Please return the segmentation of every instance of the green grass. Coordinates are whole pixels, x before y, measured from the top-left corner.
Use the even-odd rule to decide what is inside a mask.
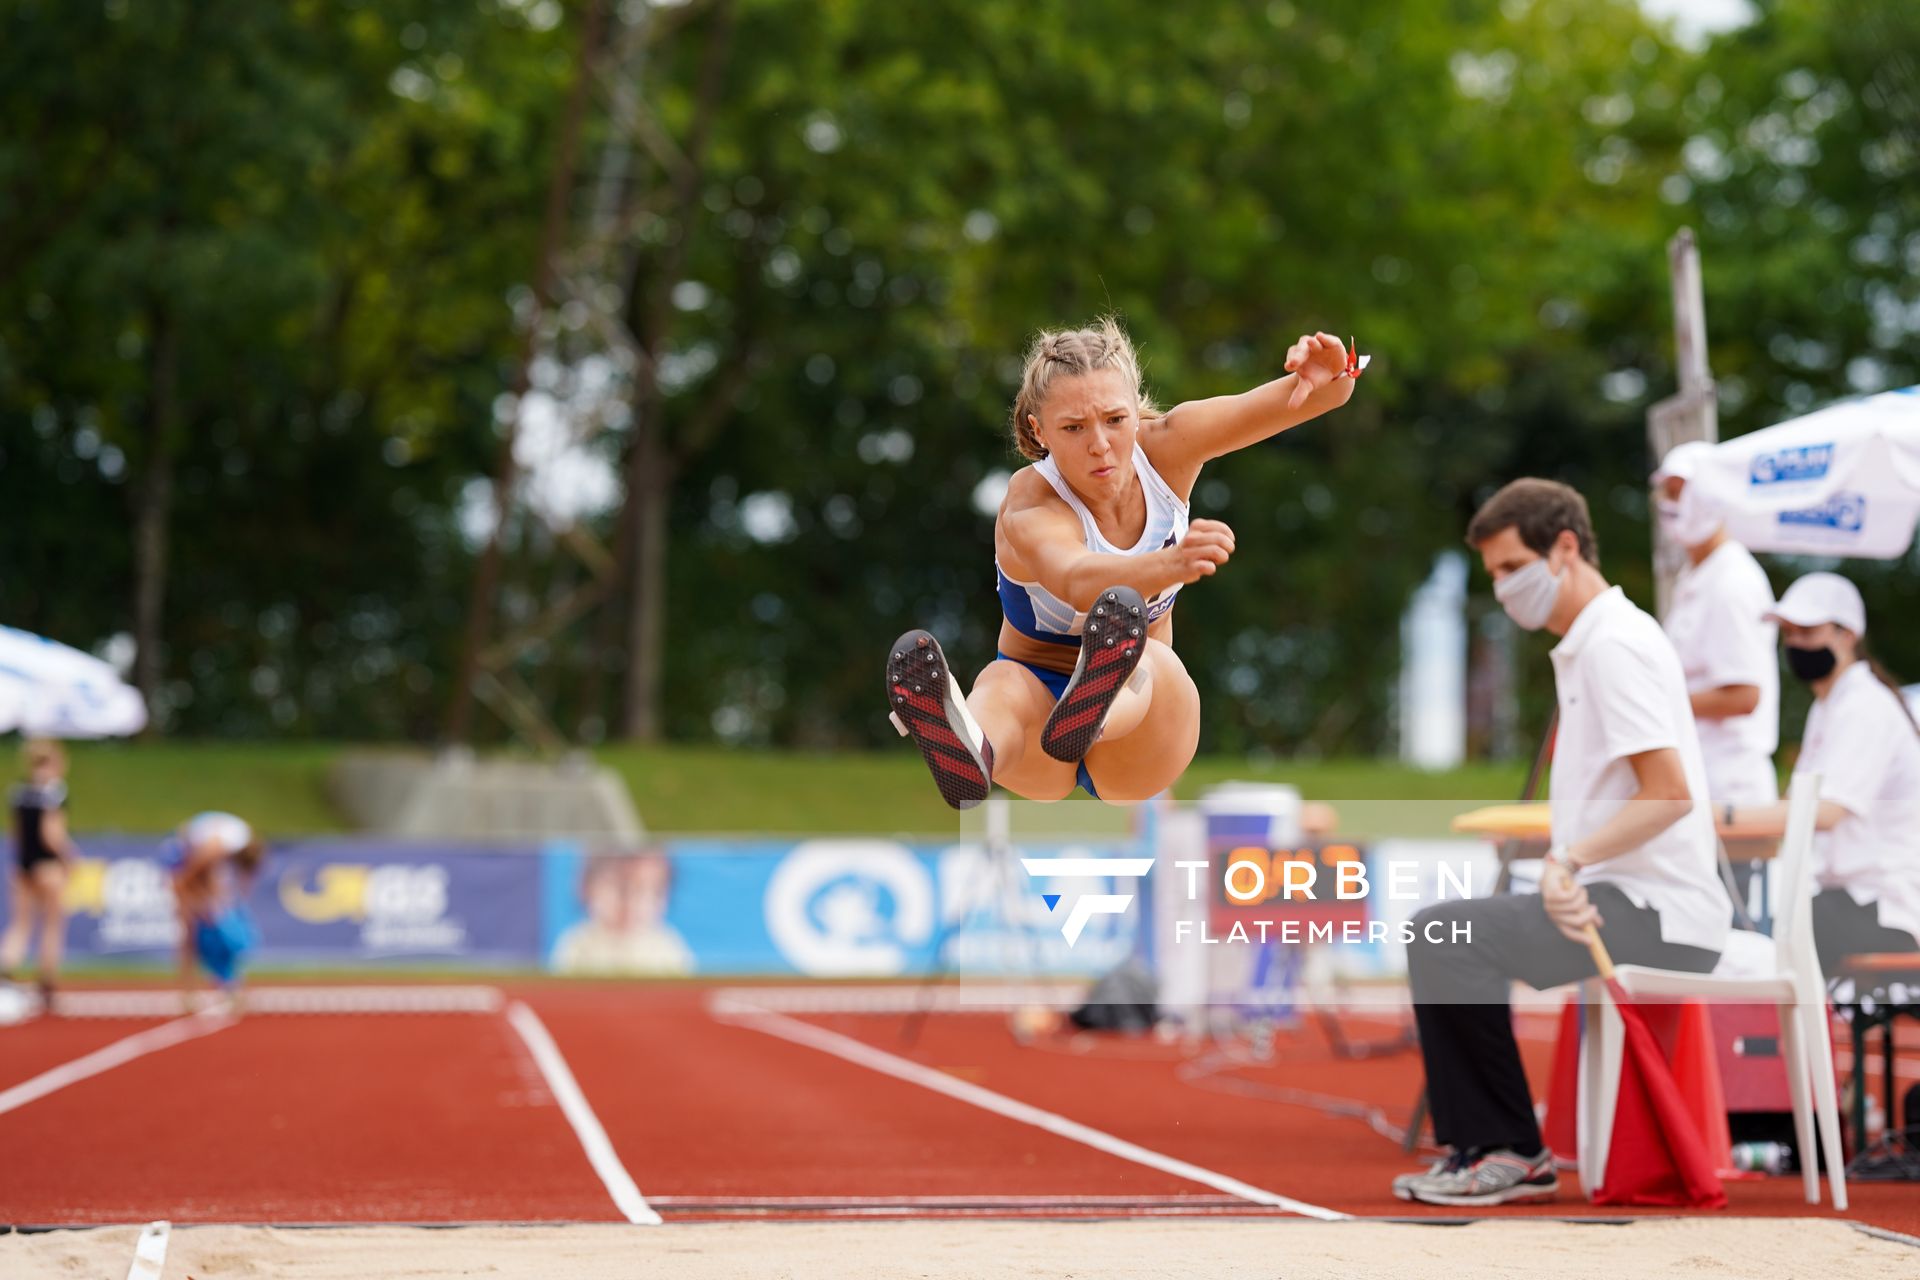
[[[1308,761],[1276,761],[1254,764],[1239,758],[1205,757],[1196,760],[1176,787],[1177,798],[1190,800],[1208,787],[1227,780],[1291,783],[1309,799],[1330,801],[1449,801],[1463,799],[1486,803],[1510,802],[1519,794],[1527,768],[1521,763],[1491,764],[1478,763],[1445,772],[1428,773],[1393,762],[1347,759]]]
[[[956,814],[940,800],[916,751],[853,753],[799,753],[731,750],[715,747],[611,747],[595,754],[626,781],[645,824],[658,831],[829,833],[837,832],[928,833],[956,830]]]
[[[915,751],[795,754],[681,747],[605,749],[598,756],[626,780],[644,821],[653,829],[672,832],[939,833],[959,830],[960,818],[941,801]],[[1525,778],[1522,765],[1479,765],[1431,775],[1396,764],[1356,760],[1251,763],[1245,758],[1204,757],[1196,761],[1175,789],[1177,798],[1188,801],[1222,781],[1289,782],[1308,798],[1335,803],[1349,819],[1362,819],[1367,834],[1413,834],[1432,831],[1431,813],[1442,805],[1449,816],[1463,801],[1478,804],[1511,801]],[[1104,819],[1088,816],[1095,803],[1079,796],[1073,820],[1079,830]],[[1037,814],[1023,813],[1016,824],[1030,831]],[[1110,821],[1123,826],[1124,814],[1114,810]]]
[[[267,832],[320,833],[346,830],[345,822],[329,801],[326,784],[329,766],[342,749],[338,745],[307,743],[212,743],[172,742],[69,743],[73,824],[78,831],[148,833],[169,831],[195,812],[212,809],[236,810]]]
[[[940,834],[959,830],[958,817],[939,800],[916,753],[905,748],[864,754],[739,751],[713,747],[610,747],[597,755],[627,782],[646,825],[660,832]],[[71,745],[75,827],[82,831],[161,832],[200,809],[225,808],[239,812],[270,833],[317,834],[347,829],[327,795],[329,765],[346,748],[338,744],[157,742]],[[1479,765],[1432,775],[1394,764],[1359,760],[1251,762],[1242,758],[1208,757],[1196,761],[1175,791],[1183,801],[1226,779],[1290,782],[1310,798],[1339,804],[1348,829],[1376,834],[1425,832],[1431,824],[1405,815],[1450,813],[1465,804],[1512,800],[1524,773],[1520,765]],[[1096,812],[1087,801],[1074,817],[1083,823]]]

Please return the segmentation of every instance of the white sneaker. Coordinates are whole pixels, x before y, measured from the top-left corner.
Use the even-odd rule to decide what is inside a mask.
[[[1475,1208],[1553,1200],[1557,1194],[1558,1176],[1552,1151],[1544,1148],[1537,1156],[1528,1159],[1507,1149],[1494,1149],[1452,1171],[1442,1171],[1409,1180],[1408,1199],[1427,1204]]]

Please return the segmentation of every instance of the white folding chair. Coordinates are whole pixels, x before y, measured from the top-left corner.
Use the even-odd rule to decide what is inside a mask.
[[[1790,785],[1787,826],[1775,861],[1779,870],[1773,941],[1774,972],[1755,977],[1718,976],[1627,965],[1617,967],[1616,976],[1629,996],[1646,999],[1704,998],[1721,1002],[1771,1002],[1779,1011],[1782,1056],[1787,1073],[1807,1203],[1819,1204],[1820,1196],[1815,1140],[1816,1119],[1827,1162],[1834,1209],[1845,1212],[1848,1205],[1825,983],[1815,950],[1811,922],[1811,852],[1819,800],[1819,775],[1795,774]],[[1613,1128],[1624,1036],[1620,1017],[1598,979],[1586,982],[1587,1026],[1582,1050],[1579,1095],[1579,1174],[1589,1192],[1603,1182]]]

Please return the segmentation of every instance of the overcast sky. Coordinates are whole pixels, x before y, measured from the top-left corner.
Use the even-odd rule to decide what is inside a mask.
[[[1754,11],[1748,0],[1640,0],[1643,9],[1650,14],[1673,20],[1676,32],[1687,43],[1696,45],[1712,34],[1744,25],[1754,17]]]

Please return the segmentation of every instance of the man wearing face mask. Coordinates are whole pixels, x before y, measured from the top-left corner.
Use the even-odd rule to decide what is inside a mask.
[[[1767,575],[1748,550],[1726,534],[1721,513],[1691,481],[1712,446],[1697,440],[1674,447],[1651,477],[1659,521],[1667,537],[1685,550],[1689,562],[1677,579],[1664,627],[1681,660],[1706,770],[1708,794],[1717,813],[1727,806],[1768,806],[1780,798],[1772,757],[1778,745],[1779,687],[1776,628],[1765,619],[1774,602]],[[1755,864],[1745,862],[1734,869],[1737,887],[1744,893]]]
[[[1715,871],[1716,846],[1703,766],[1680,661],[1657,623],[1602,577],[1587,505],[1577,492],[1556,482],[1523,478],[1504,487],[1474,517],[1466,533],[1493,578],[1496,596],[1517,625],[1562,637],[1552,652],[1560,717],[1550,787],[1553,843],[1541,876],[1541,892],[1441,902],[1418,913],[1408,959],[1435,1138],[1453,1150],[1426,1173],[1396,1178],[1393,1192],[1402,1199],[1467,1208],[1548,1199],[1558,1191],[1553,1155],[1542,1143],[1511,1022],[1508,986],[1517,978],[1540,990],[1595,974],[1585,930],[1597,926],[1615,961],[1695,972],[1711,971],[1728,929],[1726,898]]]
[[[1920,735],[1893,680],[1865,653],[1865,608],[1857,587],[1836,573],[1813,573],[1794,581],[1768,616],[1780,624],[1787,669],[1809,685],[1814,697],[1795,770],[1822,775],[1814,859],[1818,890],[1812,908],[1815,942],[1823,969],[1830,975],[1852,954],[1920,950]],[[1727,819],[1784,831],[1785,805],[1728,808]]]

